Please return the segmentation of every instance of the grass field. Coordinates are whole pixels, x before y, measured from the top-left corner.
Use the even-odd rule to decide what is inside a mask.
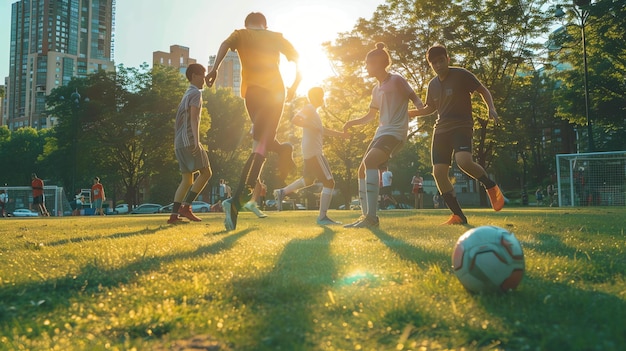
[[[172,226],[165,225],[166,215],[8,219],[0,220],[0,349],[8,350],[430,350],[626,350],[626,211],[622,208],[506,208],[498,213],[486,210],[466,210],[471,225],[496,225],[512,231],[523,245],[526,261],[526,274],[518,289],[507,294],[491,295],[471,294],[464,290],[451,271],[451,253],[456,240],[470,226],[437,226],[449,216],[447,210],[397,210],[381,212],[381,229],[349,229],[315,225],[316,211],[269,212],[270,218],[258,219],[249,213],[241,213],[238,230],[225,233],[220,214],[201,215],[203,222]],[[357,218],[357,211],[334,211],[330,217],[346,222]]]

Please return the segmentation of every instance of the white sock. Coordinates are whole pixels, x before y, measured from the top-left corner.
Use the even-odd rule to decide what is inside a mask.
[[[283,189],[285,195],[292,193],[302,188],[306,187],[306,184],[303,178],[300,178],[288,185],[284,188]]]
[[[359,178],[359,182],[358,186],[359,190],[359,199],[361,207],[362,213],[364,215],[368,214],[367,213],[368,204],[366,200],[366,183],[365,178]]]
[[[367,210],[366,215],[371,217],[376,216],[377,207],[378,203],[379,187],[379,169],[368,169],[365,171],[366,175],[365,179],[366,185],[366,194]]]
[[[331,188],[323,187],[322,190],[320,198],[320,208],[319,213],[320,211],[319,218],[321,219],[327,216],[327,211],[330,205],[332,197],[332,193],[333,189]]]

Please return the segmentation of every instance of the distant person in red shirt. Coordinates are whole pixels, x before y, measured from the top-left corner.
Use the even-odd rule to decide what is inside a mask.
[[[32,172],[31,177],[31,184],[33,196],[33,204],[35,208],[36,208],[40,215],[45,216],[51,216],[47,210],[45,204],[44,189],[44,183],[42,179],[38,178],[36,174]]]
[[[93,185],[91,189],[91,197],[92,203],[95,209],[94,214],[105,215],[103,209],[103,203],[106,199],[104,190],[103,186],[100,182],[99,177],[95,177],[93,181]]]

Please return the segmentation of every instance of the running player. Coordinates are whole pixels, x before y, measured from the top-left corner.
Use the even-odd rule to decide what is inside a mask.
[[[379,114],[379,124],[374,137],[367,149],[358,170],[358,179],[359,197],[361,204],[362,216],[353,223],[343,226],[351,228],[364,228],[375,227],[379,225],[379,219],[376,214],[379,191],[379,170],[401,146],[406,139],[408,131],[408,102],[412,101],[415,106],[420,108],[424,105],[405,79],[400,75],[388,72],[391,62],[391,58],[384,43],[377,43],[375,48],[367,54],[365,62],[368,75],[377,79],[378,83],[373,89],[369,112],[363,117],[346,122],[343,128],[345,132],[353,126],[365,124],[375,119]]]

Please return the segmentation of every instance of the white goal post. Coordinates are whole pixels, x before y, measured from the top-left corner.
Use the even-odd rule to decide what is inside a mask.
[[[71,208],[62,187],[56,186],[49,186],[45,185],[44,189],[45,205],[51,216],[61,216],[71,214]],[[6,206],[6,212],[11,213],[16,209],[23,208],[35,210],[32,205],[33,198],[32,195],[32,187],[27,186],[10,187],[0,187],[0,189],[4,189],[8,195],[8,203]]]
[[[567,154],[556,154],[557,185],[559,206],[626,206],[626,151],[616,151],[614,152],[602,152]]]

